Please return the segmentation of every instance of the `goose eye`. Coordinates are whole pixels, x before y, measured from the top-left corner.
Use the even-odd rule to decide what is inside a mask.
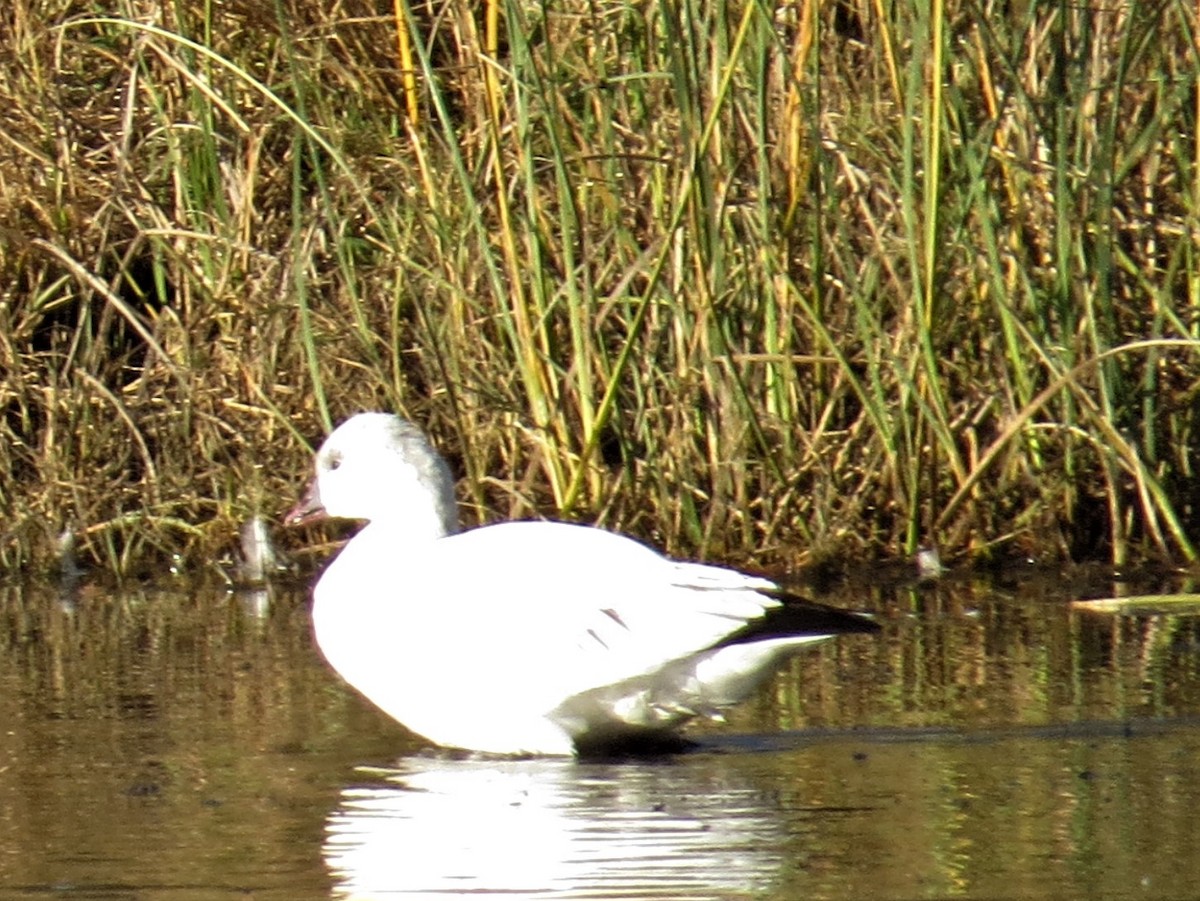
[[[342,455],[337,453],[333,453],[326,458],[325,467],[327,471],[335,471],[340,467],[343,461]]]

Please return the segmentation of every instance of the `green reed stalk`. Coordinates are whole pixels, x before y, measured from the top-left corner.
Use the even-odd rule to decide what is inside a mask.
[[[0,245],[6,283],[0,353],[12,414],[0,421],[0,507],[19,527],[0,558],[20,559],[48,510],[69,509],[91,554],[115,569],[176,545],[213,557],[249,505],[288,495],[307,464],[301,433],[354,407],[388,404],[427,425],[465,474],[477,518],[567,512],[658,539],[677,550],[742,557],[759,549],[791,561],[838,551],[892,553],[935,537],[952,551],[1188,556],[1196,509],[1193,349],[1173,342],[1196,335],[1196,148],[1177,126],[1195,117],[1194,10],[1177,4],[1131,9],[1028,4],[988,15],[940,1],[895,16],[880,3],[779,9],[711,2],[487,7],[484,17],[403,7],[397,19],[350,21],[299,0],[277,0],[275,34],[225,36],[208,4],[174,34],[158,23],[94,16],[47,31],[58,50],[12,34],[23,63],[0,91],[39,71],[55,82],[6,100],[22,131],[4,145],[3,216],[31,237]],[[414,64],[395,70],[395,21],[404,20]],[[30,499],[2,482],[31,478],[45,488]],[[18,179],[23,171],[59,172],[54,186]],[[45,443],[86,423],[86,440]],[[98,468],[96,493],[73,481]],[[128,93],[114,102],[97,86],[118,84]]]

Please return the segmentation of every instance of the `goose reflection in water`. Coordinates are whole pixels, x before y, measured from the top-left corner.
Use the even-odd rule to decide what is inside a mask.
[[[759,790],[737,784],[736,775],[719,768],[703,771],[690,763],[588,764],[546,759],[504,760],[413,758],[394,771],[379,771],[380,782],[345,789],[339,807],[328,817],[324,857],[336,883],[334,898],[363,899],[397,896],[439,898],[464,894],[502,894],[507,898],[623,898],[720,899],[761,894],[780,870],[781,823]]]

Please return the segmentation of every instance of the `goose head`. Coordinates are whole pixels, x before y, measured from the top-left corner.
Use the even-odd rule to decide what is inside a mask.
[[[300,502],[284,517],[291,526],[326,517],[366,520],[372,524],[404,532],[407,536],[440,537],[458,530],[452,475],[443,459],[415,426],[398,416],[384,413],[360,413],[345,421],[328,436],[315,456],[315,474]]]

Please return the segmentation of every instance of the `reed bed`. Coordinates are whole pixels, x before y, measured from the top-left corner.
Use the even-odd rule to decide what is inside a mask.
[[[392,408],[427,427],[458,469],[468,522],[537,515],[593,521],[655,540],[676,553],[784,564],[906,554],[927,543],[952,556],[1194,560],[1200,519],[1200,268],[1198,241],[1200,68],[1194,4],[926,4],[565,1],[561,4],[398,2],[387,16],[366,2],[16,2],[1,15],[0,126],[0,561],[11,570],[48,565],[65,531],[93,563],[119,574],[217,559],[234,545],[239,521],[284,510],[307,472],[309,445],[340,418],[362,408]]]

